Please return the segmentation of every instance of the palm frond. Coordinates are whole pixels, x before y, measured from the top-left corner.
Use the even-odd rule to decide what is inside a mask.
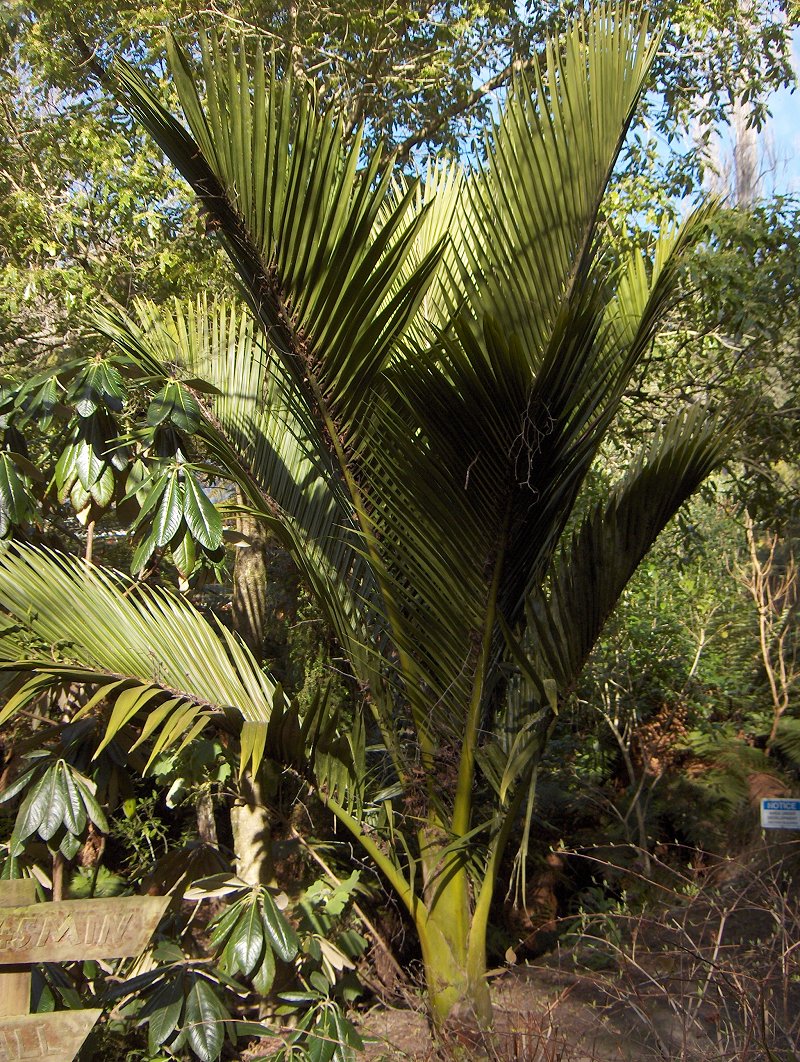
[[[265,349],[220,340],[213,365],[191,369],[216,385],[215,429],[205,435],[211,453],[253,486],[250,497],[284,537],[330,614],[357,676],[389,713],[385,728],[399,733],[411,714],[424,751],[466,748],[459,777],[467,770],[480,719],[488,719],[502,647],[500,628],[523,622],[525,598],[537,599],[573,506],[635,370],[641,364],[676,291],[678,269],[703,223],[701,215],[658,239],[652,268],[643,259],[615,262],[601,252],[598,230],[603,197],[659,41],[625,5],[610,4],[576,21],[527,80],[519,78],[487,143],[487,163],[462,181],[455,170],[431,171],[420,185],[393,183],[378,152],[359,164],[360,141],[343,147],[337,117],[318,117],[311,100],[265,68],[264,57],[211,38],[203,46],[203,92],[173,43],[169,59],[190,134],[165,111],[136,73],[121,65],[119,77],[130,108],[178,165],[209,211],[235,265],[266,337]],[[187,341],[175,316],[175,345],[198,350],[215,347],[214,337]]]
[[[293,381],[269,350],[246,307],[201,298],[195,303],[174,302],[169,308],[138,300],[133,317],[106,309],[95,313],[96,326],[149,374],[161,378],[173,370],[212,385],[212,396],[203,399],[203,421],[197,433],[205,445],[209,460],[240,487],[244,499],[286,547],[308,582],[361,681],[380,690],[381,644],[374,639],[376,590],[372,570],[364,553],[362,536],[355,523],[350,501]]]
[[[548,591],[532,595],[528,603],[529,629],[540,659],[563,693],[572,687],[628,581],[670,519],[722,461],[730,449],[735,426],[712,415],[700,404],[674,417],[641,455],[622,484],[607,499],[597,504],[556,560],[548,582]]]
[[[455,160],[441,165],[429,164],[419,180],[414,183],[415,191],[408,210],[414,215],[425,215],[407,257],[399,269],[391,294],[402,287],[436,250],[440,250],[437,265],[419,308],[401,342],[401,357],[407,348],[426,350],[432,346],[438,336],[450,326],[465,297],[464,290],[459,278],[459,263],[465,254],[460,242],[461,231],[458,219],[465,204],[464,194],[465,178],[462,169]],[[405,198],[410,185],[407,179],[401,176],[395,179],[395,199]],[[377,225],[384,223],[382,215]]]
[[[559,704],[575,685],[590,654],[633,574],[669,520],[723,460],[730,448],[736,424],[711,415],[704,406],[695,406],[674,417],[633,465],[624,481],[606,498],[595,505],[572,538],[555,557],[547,580],[531,594],[526,604],[527,624],[520,638],[505,626],[505,640],[514,670],[506,689],[502,712],[494,722],[494,736],[481,750],[479,761],[484,774],[503,802],[523,783],[529,787],[521,841],[515,864],[523,893],[527,853],[538,775],[538,762],[556,720]]]
[[[142,739],[154,739],[156,751],[178,742],[189,742],[211,718],[229,711],[253,724],[268,723],[276,687],[237,637],[219,623],[207,620],[188,602],[167,590],[155,589],[55,552],[14,544],[0,556],[0,602],[5,613],[0,631],[0,668],[30,675],[25,685],[3,707],[0,722],[7,719],[36,696],[69,680],[96,684],[99,690],[83,710],[87,712],[103,701],[112,705],[103,745],[137,716],[145,718]]]
[[[563,309],[588,274],[596,249],[595,237],[600,205],[659,44],[658,34],[649,35],[647,21],[635,16],[623,5],[596,6],[588,17],[576,20],[562,39],[548,42],[543,61],[529,74],[515,78],[503,116],[487,136],[487,163],[468,184],[469,209],[463,213],[464,245],[469,252],[463,282],[477,294],[477,304],[497,320],[502,331],[519,335],[533,371],[537,371]]]
[[[498,719],[495,742],[502,751],[504,791],[511,785],[509,771],[518,776],[543,744],[543,737],[555,716],[559,701],[574,687],[589,656],[634,572],[672,516],[727,455],[735,426],[711,415],[700,405],[674,417],[636,462],[625,479],[608,498],[597,503],[555,560],[546,584],[527,601],[527,626],[520,640],[506,627],[506,640],[519,676],[510,684],[503,717]],[[488,760],[491,776],[498,776],[498,765]]]
[[[676,292],[678,271],[706,222],[703,210],[675,230],[665,230],[656,241],[652,270],[640,256],[620,265],[621,284],[612,297],[593,284],[562,313],[536,376],[532,376],[523,344],[516,335],[505,335],[490,316],[479,332],[462,314],[452,336],[443,338],[438,359],[412,351],[389,372],[393,392],[375,417],[361,471],[367,496],[381,500],[373,519],[393,594],[401,604],[402,624],[393,627],[395,636],[419,664],[419,680],[429,692],[428,715],[440,732],[458,734],[473,674],[476,632],[484,628],[493,565],[499,558],[503,566],[497,598],[501,615],[511,624],[520,620],[525,597],[541,584],[578,493],[634,371],[645,356]]]
[[[176,301],[168,308],[139,300],[135,305],[136,319],[105,309],[94,316],[99,329],[149,372],[161,377],[172,364],[212,386],[214,394],[204,403],[204,421],[197,434],[205,444],[209,458],[240,487],[246,503],[254,509],[286,547],[314,591],[341,643],[355,657],[359,656],[376,591],[371,571],[363,553],[363,538],[354,518],[352,507],[326,447],[295,386],[263,340],[248,310],[226,302],[201,298],[194,304]],[[362,661],[362,672],[373,666],[369,653]]]
[[[169,40],[170,69],[191,134],[165,110],[137,72],[120,62],[117,72],[123,100],[181,171],[210,213],[270,343],[312,409],[335,415],[339,431],[356,432],[361,409],[394,346],[414,317],[439,259],[440,247],[434,246],[410,269],[406,264],[427,212],[409,210],[417,190],[413,185],[397,198],[393,192],[390,168],[378,148],[361,167],[362,134],[345,143],[342,117],[319,117],[307,92],[296,91],[289,77],[279,82],[259,49],[250,57],[243,42],[237,53],[230,38],[220,42],[213,36],[202,41],[204,96],[199,92],[187,60],[174,41]],[[398,277],[405,267],[405,281],[398,285]]]

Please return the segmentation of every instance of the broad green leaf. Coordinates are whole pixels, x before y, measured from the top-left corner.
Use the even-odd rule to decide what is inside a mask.
[[[271,947],[267,946],[263,950],[262,958],[261,962],[253,973],[251,978],[254,989],[262,996],[266,996],[271,989],[274,981],[276,969],[275,958]]]
[[[102,508],[106,508],[110,503],[113,497],[115,488],[115,480],[113,471],[111,465],[106,465],[101,475],[90,488],[90,493],[96,504]]]
[[[26,479],[17,468],[10,454],[0,452],[0,505],[12,524],[21,524],[28,521],[32,513],[34,505]]]
[[[333,1056],[336,1045],[335,1037],[336,1033],[335,1025],[331,1019],[327,1006],[318,1016],[308,1035],[306,1051],[310,1062],[330,1062]]]
[[[169,478],[153,522],[153,530],[156,546],[161,547],[167,545],[177,532],[183,516],[183,493],[181,485],[178,479],[178,474],[175,470]]]
[[[241,915],[247,901],[246,897],[233,902],[212,920],[209,925],[211,943],[216,949],[220,949],[229,938]]]
[[[62,824],[66,795],[60,774],[59,765],[55,764],[49,767],[31,789],[20,808],[13,833],[22,840],[37,832],[45,840],[49,840]]]
[[[278,993],[278,998],[290,1004],[294,1005],[305,1006],[316,1003],[320,1000],[317,993],[305,991],[297,991],[287,990]],[[308,1016],[313,1018],[313,1015]]]
[[[135,496],[140,503],[140,510],[132,525],[135,529],[142,523],[145,517],[158,503],[167,487],[169,479],[169,474],[165,472],[157,472],[147,477],[144,466],[141,462],[134,466],[136,473],[133,477],[133,482],[126,499]]]
[[[80,792],[83,804],[90,819],[100,832],[105,834],[109,833],[109,827],[105,814],[96,798],[96,787],[89,779],[75,773],[73,779]]]
[[[81,486],[88,492],[100,476],[105,466],[104,456],[98,445],[98,433],[94,431],[82,433],[75,445],[75,467]]]
[[[75,511],[77,518],[83,527],[88,524],[92,505],[92,497],[90,491],[84,488],[80,480],[76,480],[70,492],[70,501]]]
[[[63,501],[71,488],[77,475],[76,462],[76,447],[75,443],[69,443],[62,452],[56,464],[55,471],[55,480],[59,499]]]
[[[186,469],[184,483],[183,513],[188,527],[195,539],[208,549],[217,549],[222,541],[222,522],[219,512],[202,489],[191,469]]]
[[[170,547],[170,551],[173,563],[182,580],[180,587],[181,590],[185,589],[184,581],[193,573],[197,562],[194,540],[191,533],[191,529],[187,527],[184,533],[177,543],[173,542]]]
[[[356,1051],[363,1051],[364,1043],[355,1026],[345,1018],[338,1006],[333,1011],[333,1018],[335,1026],[335,1032],[334,1039],[337,1045],[335,1056],[337,1062],[350,1062],[352,1055],[348,1048],[352,1048]]]
[[[46,478],[37,466],[26,456],[18,452],[9,449],[6,452],[13,463],[22,474],[27,477],[38,482],[43,482]]]
[[[203,394],[216,395],[222,395],[222,391],[207,381],[196,377],[184,379],[181,382],[184,386]]]
[[[72,777],[72,771],[69,765],[61,762],[60,766],[66,794],[63,816],[64,825],[74,836],[80,836],[86,827],[87,821],[86,810],[81,791]]]
[[[170,419],[175,426],[188,434],[192,434],[198,430],[202,419],[200,407],[195,398],[179,384],[174,384],[174,400],[172,409],[170,413]]]
[[[266,892],[263,897],[262,918],[267,937],[271,942],[276,953],[284,962],[291,962],[297,954],[299,943],[296,932],[276,906],[272,896]]]
[[[117,367],[109,362],[100,363],[98,377],[98,386],[108,407],[116,412],[120,412],[122,409],[125,393],[122,377]]]
[[[52,376],[43,382],[37,393],[33,397],[29,409],[34,413],[36,421],[40,428],[45,429],[49,427],[52,421],[52,414],[58,404],[58,389],[56,377]]]
[[[195,976],[187,995],[184,1019],[188,1041],[195,1054],[204,1062],[214,1062],[220,1055],[224,1041],[225,1024],[233,1019],[210,984],[203,978]]]
[[[153,554],[156,548],[155,538],[153,534],[149,534],[144,537],[135,550],[131,562],[131,572],[138,575],[146,566]]]
[[[173,384],[167,383],[157,395],[152,400],[149,405],[147,412],[147,422],[151,427],[155,427],[161,424],[168,418],[173,406],[173,400],[171,396]]]
[[[158,965],[150,969],[118,983],[109,983],[104,994],[106,1000],[111,1001],[134,995],[170,977],[174,978],[174,969]],[[153,956],[156,961],[176,962],[184,959],[182,951],[177,957],[173,955],[168,956],[156,954],[164,942],[159,942],[153,950]]]
[[[257,964],[264,947],[264,931],[256,896],[253,897],[232,933],[226,950],[230,953],[238,968],[245,976],[250,975]]]
[[[181,431],[191,434],[197,431],[202,419],[199,405],[191,394],[174,381],[169,381],[151,402],[147,414],[147,422],[153,428],[168,420]]]
[[[81,847],[82,842],[79,837],[67,830],[63,835],[59,844],[59,850],[69,862],[74,859]]]
[[[167,1040],[177,1027],[184,1004],[183,987],[180,979],[176,977],[168,977],[163,985],[148,999],[139,1014],[139,1023],[147,1022],[149,1048],[153,1051]]]
[[[312,986],[323,996],[327,996],[330,992],[331,982],[320,970],[313,970],[309,976],[309,980]]]
[[[76,411],[80,417],[87,418],[91,416],[98,410],[98,395],[93,383],[94,366],[90,368],[78,378],[79,385],[71,389],[70,396],[73,400]]]
[[[0,793],[0,804],[11,800],[25,789],[35,771],[35,767],[29,769],[7,786]]]

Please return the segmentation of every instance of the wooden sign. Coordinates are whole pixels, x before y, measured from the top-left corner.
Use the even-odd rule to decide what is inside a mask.
[[[46,962],[132,957],[144,950],[169,901],[169,897],[145,896],[63,901],[16,907],[0,908],[0,964]]]
[[[35,903],[35,882],[26,880],[0,881],[0,1062],[23,1062],[28,1059],[52,1062],[71,1062],[102,1012],[95,1008],[30,1015],[30,963],[132,957],[144,950],[169,902],[169,897],[127,897]]]
[[[12,1018],[0,1019],[0,1062],[13,1062],[36,1059],[44,1062],[71,1062],[102,1012],[99,1008],[26,1015],[18,1015]]]

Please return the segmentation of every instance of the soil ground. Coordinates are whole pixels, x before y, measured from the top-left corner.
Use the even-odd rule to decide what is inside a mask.
[[[800,888],[795,874],[787,874],[784,860],[766,866],[761,858],[727,863],[713,883],[684,897],[673,896],[648,915],[615,912],[587,920],[580,934],[563,938],[558,949],[529,963],[513,965],[496,972],[492,982],[495,1016],[492,1038],[483,1049],[440,1044],[431,1036],[421,998],[417,1008],[376,1007],[362,1018],[360,1031],[366,1042],[365,1062],[469,1062],[478,1058],[498,1062],[770,1062],[800,1062]]]
[[[705,1014],[689,1021],[687,1013],[661,1000],[648,1000],[613,991],[604,979],[543,967],[517,968],[498,979],[494,986],[495,1022],[492,1039],[484,1051],[466,1048],[454,1051],[435,1044],[422,1010],[376,1008],[364,1020],[361,1031],[366,1043],[363,1058],[369,1062],[397,1062],[479,1057],[524,1062],[647,1062],[654,1060],[714,1057],[702,1050],[713,1045],[713,1025]],[[699,1024],[702,1036],[686,1027]]]

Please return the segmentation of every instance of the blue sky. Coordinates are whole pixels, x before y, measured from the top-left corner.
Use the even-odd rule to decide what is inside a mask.
[[[766,175],[767,192],[773,188],[776,193],[800,192],[800,88],[793,93],[783,90],[773,96],[769,104],[773,117],[767,129],[762,157],[762,170]],[[793,56],[795,71],[800,74],[800,30],[796,30],[793,39]],[[772,173],[767,171],[774,167]]]

